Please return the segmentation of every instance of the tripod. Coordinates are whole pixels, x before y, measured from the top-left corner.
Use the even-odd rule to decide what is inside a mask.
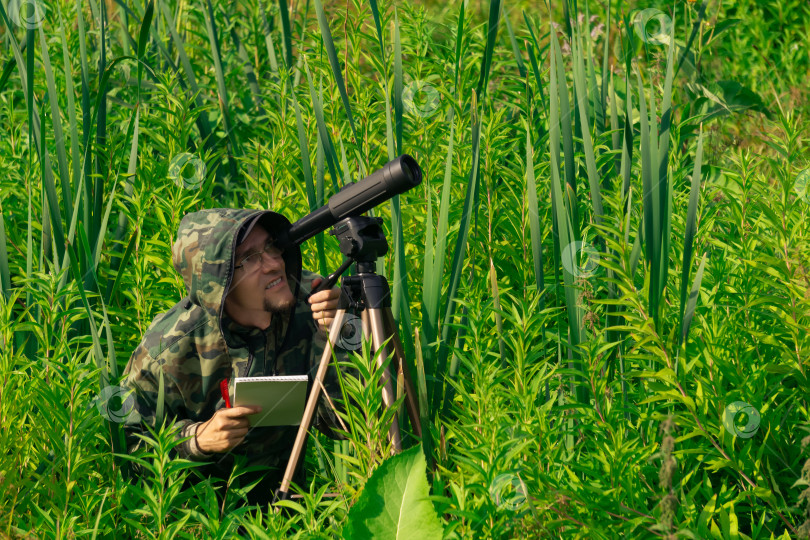
[[[335,318],[330,328],[329,336],[318,367],[282,482],[276,494],[277,501],[288,499],[290,483],[300,460],[305,440],[315,412],[320,391],[326,393],[323,384],[333,348],[339,340],[348,309],[357,310],[361,316],[363,336],[370,336],[377,361],[377,368],[383,370],[381,376],[381,393],[385,407],[392,407],[396,399],[389,369],[383,365],[389,354],[393,353],[391,366],[403,381],[406,408],[412,425],[417,436],[422,436],[415,390],[405,361],[395,322],[391,313],[390,290],[386,278],[375,273],[375,260],[387,253],[388,245],[381,227],[382,219],[358,216],[346,218],[336,224],[330,233],[338,238],[341,252],[346,258],[343,264],[320,285],[319,290],[330,288],[351,264],[355,264],[356,275],[343,278],[341,282],[341,293]],[[397,417],[395,416],[387,434],[395,453],[401,451],[401,436]]]

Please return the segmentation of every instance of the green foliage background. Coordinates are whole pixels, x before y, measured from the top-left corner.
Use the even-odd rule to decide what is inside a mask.
[[[549,9],[531,2],[403,3],[246,0],[242,2],[3,2],[0,58],[0,373],[0,534],[11,537],[333,537],[339,535],[367,480],[390,452],[385,435],[392,411],[383,412],[366,350],[353,361],[360,377],[343,381],[351,402],[348,441],[336,443],[314,435],[306,463],[311,481],[283,512],[239,506],[245,488],[232,482],[183,484],[195,466],[169,458],[174,436],[167,425],[156,432],[150,453],[124,456],[115,390],[125,363],[152,319],[184,295],[183,283],[171,267],[170,247],[185,212],[220,206],[269,208],[296,219],[320,205],[345,182],[360,179],[402,152],[415,156],[425,173],[422,186],[380,207],[392,247],[382,269],[392,283],[394,311],[423,405],[423,444],[434,505],[448,538],[537,537],[794,538],[810,534],[810,463],[808,459],[808,225],[810,166],[807,150],[810,7],[800,1],[553,2]],[[322,234],[303,249],[310,268],[326,274],[341,262],[333,238]],[[672,34],[635,22],[645,8],[674,22]],[[129,479],[125,465],[134,458],[152,473]],[[753,407],[738,414],[736,401]]]

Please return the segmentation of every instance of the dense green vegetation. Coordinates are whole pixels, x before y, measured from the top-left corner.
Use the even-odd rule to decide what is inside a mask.
[[[123,367],[152,319],[186,294],[169,251],[184,213],[212,207],[248,207],[278,210],[293,220],[318,207],[346,182],[360,179],[403,152],[415,156],[426,175],[422,186],[379,207],[392,248],[384,263],[406,354],[424,404],[422,450],[433,506],[447,538],[530,537],[800,538],[810,536],[810,462],[808,410],[810,160],[807,153],[810,6],[800,0],[676,2],[553,2],[550,10],[533,2],[404,3],[295,1],[263,2],[56,2],[3,2],[0,20],[0,174],[0,535],[15,537],[271,538],[362,536],[374,499],[363,488],[385,493],[375,473],[421,475],[422,456],[415,450],[388,462],[387,420],[365,352],[353,359],[359,378],[343,381],[351,403],[348,440],[336,443],[313,433],[306,464],[311,481],[283,511],[241,507],[230,482],[183,485],[195,465],[168,459],[174,437],[168,425],[157,432],[150,453],[127,457],[121,444],[119,383]],[[341,262],[334,238],[322,234],[303,246],[308,268],[327,274]],[[413,516],[426,512],[423,498],[399,494]],[[127,465],[134,458],[152,473],[129,479]]]

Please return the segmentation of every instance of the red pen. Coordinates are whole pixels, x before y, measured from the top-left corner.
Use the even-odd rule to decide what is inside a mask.
[[[231,408],[231,405],[229,397],[228,382],[227,378],[220,382],[220,386],[221,394],[225,402],[225,406],[228,408]]]

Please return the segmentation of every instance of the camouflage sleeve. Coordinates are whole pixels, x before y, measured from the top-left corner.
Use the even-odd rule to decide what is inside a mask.
[[[134,403],[132,411],[127,415],[124,425],[128,451],[131,454],[147,445],[141,437],[151,437],[146,425],[155,430],[159,429],[162,420],[157,418],[160,381],[163,371],[159,363],[154,360],[142,344],[134,352],[125,370],[124,388],[134,394]],[[169,377],[164,377],[163,415],[175,429],[175,438],[178,442],[186,438],[174,448],[174,453],[177,457],[199,461],[206,460],[214,455],[202,451],[197,444],[196,431],[201,423],[183,417],[185,406],[181,395]]]

